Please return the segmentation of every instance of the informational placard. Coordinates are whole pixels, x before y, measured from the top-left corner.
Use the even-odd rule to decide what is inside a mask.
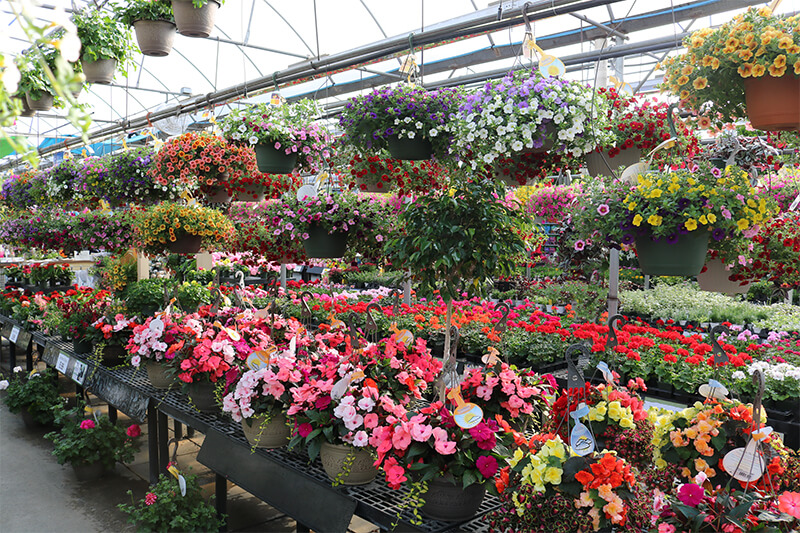
[[[20,332],[20,328],[16,326],[13,326],[8,338],[9,338],[10,342],[17,344],[16,343]]]
[[[76,382],[79,385],[83,386],[87,375],[88,369],[88,365],[80,361],[76,360],[74,366],[72,374],[72,380]]]
[[[69,356],[60,351],[57,357],[56,368],[60,373],[66,375],[70,360]]]

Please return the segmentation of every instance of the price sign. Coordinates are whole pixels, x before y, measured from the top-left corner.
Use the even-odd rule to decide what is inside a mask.
[[[80,361],[76,360],[75,363],[72,375],[72,379],[79,385],[83,385],[85,380],[88,368],[88,365]]]
[[[62,352],[59,352],[57,361],[56,365],[56,369],[63,374],[66,374],[70,359],[67,355]]]
[[[19,336],[20,331],[20,327],[14,326],[11,331],[10,336],[9,334],[9,339],[12,343],[16,343]]]

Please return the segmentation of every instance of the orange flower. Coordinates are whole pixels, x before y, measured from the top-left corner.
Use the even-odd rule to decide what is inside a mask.
[[[753,65],[750,63],[745,63],[737,69],[738,72],[741,77],[746,78],[751,76],[752,74]]]

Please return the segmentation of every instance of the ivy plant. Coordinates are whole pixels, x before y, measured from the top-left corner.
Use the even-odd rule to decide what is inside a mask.
[[[113,17],[112,14],[89,8],[84,10],[75,12],[73,18],[81,44],[81,60],[91,62],[106,59],[116,59],[121,66],[131,59],[133,50],[130,30]],[[121,69],[124,75],[126,69]]]

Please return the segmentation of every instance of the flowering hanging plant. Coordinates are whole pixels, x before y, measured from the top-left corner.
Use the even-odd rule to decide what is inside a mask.
[[[547,222],[554,222],[562,219],[567,211],[568,207],[573,204],[581,191],[581,186],[550,185],[535,188],[526,203],[526,209],[530,214]]]
[[[778,286],[790,289],[800,287],[800,212],[787,212],[774,218],[765,225],[763,229],[751,239],[754,247],[750,254],[753,262],[743,266],[735,279],[748,279],[752,278],[770,281]]]
[[[517,71],[496,82],[487,82],[484,87],[467,97],[459,109],[460,120],[455,130],[454,152],[470,154],[470,163],[473,169],[492,164],[499,159],[550,146],[555,153],[577,157],[594,150],[596,146],[611,144],[611,135],[606,131],[608,104],[604,98],[593,98],[591,89],[581,84],[552,77],[544,78],[537,72]]]
[[[227,394],[223,399],[222,411],[230,413],[234,421],[239,422],[260,415],[265,415],[270,419],[285,412],[292,403],[292,397],[290,390],[300,382],[303,376],[297,364],[296,358],[286,353],[272,353],[269,364],[257,370],[249,370],[241,375],[233,391]]]
[[[249,176],[255,169],[255,155],[252,148],[233,144],[218,136],[208,132],[188,132],[167,140],[155,156],[154,165],[150,172],[159,185],[194,191],[201,189],[209,190],[217,187],[224,187],[228,190],[243,177]]]
[[[273,105],[266,103],[261,103],[248,107],[240,107],[233,110],[220,121],[221,134],[231,142],[253,146],[260,144],[272,145],[277,150],[282,151],[288,155],[294,153],[298,154],[298,169],[310,173],[316,173],[322,170],[325,160],[331,156],[331,137],[325,128],[315,121],[319,114],[315,101],[304,99],[291,104]]]
[[[421,87],[406,84],[375,89],[372,93],[352,98],[345,106],[338,122],[344,133],[344,142],[351,144],[364,153],[371,153],[386,147],[389,140],[394,137],[401,139],[423,139],[431,143],[433,155],[442,162],[448,159],[452,140],[450,121],[457,108],[461,95],[457,89],[444,89],[429,91]]]
[[[701,115],[706,115],[710,121],[720,126],[746,116],[745,91],[745,79],[767,76],[778,78],[784,76],[800,75],[800,15],[784,16],[774,15],[768,7],[749,9],[716,29],[706,28],[697,31],[685,38],[683,43],[687,50],[684,54],[666,59],[661,65],[665,72],[661,87],[680,98],[682,105]]]
[[[662,142],[672,137],[668,124],[669,107],[667,103],[641,97],[622,94],[612,87],[608,88],[598,88],[598,93],[604,97],[610,104],[607,109],[608,124],[604,128],[613,136],[611,144],[598,146],[597,151],[608,151],[609,157],[613,158],[619,154],[622,149],[631,148],[639,149],[644,156]],[[656,160],[664,160],[664,155],[679,151],[682,157],[692,157],[700,152],[698,139],[690,128],[679,119],[675,125],[678,137],[677,150],[673,151],[662,150],[653,155]]]
[[[164,183],[156,180],[151,171],[156,155],[152,147],[139,147],[118,152],[104,157],[104,163],[109,171],[109,176],[99,196],[106,198],[113,206],[122,203],[133,203],[140,204],[163,200],[176,200],[178,196],[178,183],[171,181]]]
[[[385,157],[384,153],[368,155],[346,145],[340,151],[340,155],[350,159],[343,164],[347,169],[347,173],[343,174],[342,181],[352,189],[367,191],[368,187],[376,187],[381,192],[394,192],[400,197],[414,193],[426,193],[431,190],[441,188],[448,182],[448,176],[445,169],[438,162],[427,160],[418,161],[393,159],[389,157]]]
[[[263,256],[266,260],[282,263],[300,263],[306,260],[305,251],[301,240],[290,230],[285,232],[286,224],[282,219],[287,208],[281,200],[269,200],[253,209],[239,208],[233,207],[230,213],[231,219],[236,229],[236,233],[231,241],[230,250],[238,252],[250,252]]]
[[[792,203],[800,194],[800,176],[782,173],[777,175],[773,174],[768,176],[763,179],[759,186],[759,192],[772,198],[778,205],[781,212],[788,211]]]
[[[217,210],[203,207],[197,205],[189,206],[181,203],[163,202],[155,206],[146,209],[136,215],[134,225],[135,236],[142,248],[151,253],[160,253],[164,251],[166,245],[171,242],[175,242],[179,236],[186,234],[202,237],[204,246],[213,246],[221,242],[225,242],[233,233],[233,226],[228,218]]]

